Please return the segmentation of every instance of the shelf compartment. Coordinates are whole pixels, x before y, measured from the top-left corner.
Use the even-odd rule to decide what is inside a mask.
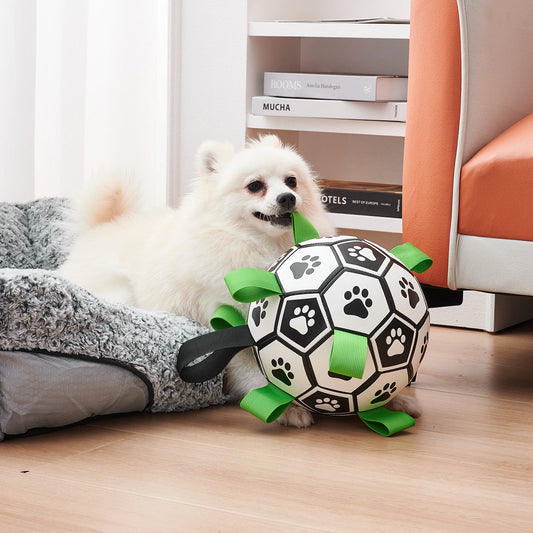
[[[328,213],[329,220],[335,227],[342,228],[365,231],[374,231],[388,233],[402,233],[402,220],[398,218],[379,217],[359,215],[332,213]]]
[[[311,38],[315,37],[332,38],[388,39],[395,39],[408,40],[410,33],[410,24],[362,24],[346,22],[249,22],[248,31],[248,35],[252,37],[290,37]]]

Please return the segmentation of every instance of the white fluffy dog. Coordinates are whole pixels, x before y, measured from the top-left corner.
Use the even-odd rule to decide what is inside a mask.
[[[292,149],[283,145],[276,135],[268,135],[249,143],[245,149],[236,154],[229,144],[209,142],[203,144],[198,151],[198,179],[191,194],[185,198],[179,209],[161,209],[148,212],[141,208],[142,193],[132,181],[115,179],[98,182],[82,198],[79,213],[82,231],[60,273],[65,277],[106,299],[150,310],[167,311],[190,317],[206,325],[220,304],[237,305],[230,295],[223,280],[225,274],[237,268],[248,267],[264,269],[293,245],[290,212],[296,210],[309,219],[322,236],[334,233],[321,202],[319,189],[306,162]],[[226,377],[227,391],[233,399],[239,400],[252,389],[266,384],[251,351],[245,350],[236,355],[228,367]],[[291,406],[279,420],[282,424],[304,427],[313,423],[312,414],[299,406]]]

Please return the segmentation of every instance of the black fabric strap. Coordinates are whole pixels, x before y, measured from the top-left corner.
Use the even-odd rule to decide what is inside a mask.
[[[254,340],[247,325],[242,325],[216,331],[188,340],[181,347],[177,359],[177,370],[183,381],[195,383],[206,381],[218,375],[227,365],[237,352],[254,344]],[[191,365],[196,359],[206,356],[196,364]]]

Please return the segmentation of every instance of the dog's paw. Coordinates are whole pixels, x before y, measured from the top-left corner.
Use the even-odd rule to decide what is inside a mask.
[[[409,396],[400,394],[396,396],[389,402],[384,406],[388,409],[395,411],[401,411],[406,413],[410,415],[414,418],[420,417],[422,413],[422,409],[420,404],[416,398]]]
[[[312,414],[306,409],[302,407],[293,404],[288,407],[284,412],[277,420],[278,423],[285,426],[290,426],[300,428],[305,428],[310,426],[314,423],[314,419]]]

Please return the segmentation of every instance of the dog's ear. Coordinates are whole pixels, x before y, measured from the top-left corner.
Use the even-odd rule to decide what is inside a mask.
[[[233,157],[234,153],[234,147],[229,142],[206,141],[199,147],[197,154],[197,169],[199,176],[210,176],[217,173],[223,168],[227,161]]]

